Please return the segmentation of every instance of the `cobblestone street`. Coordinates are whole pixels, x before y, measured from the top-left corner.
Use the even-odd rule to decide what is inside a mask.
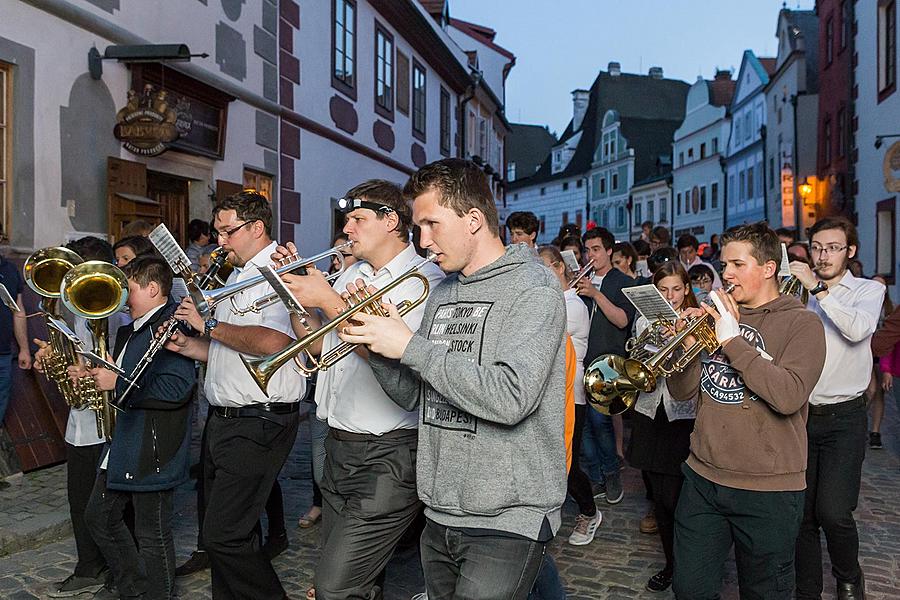
[[[571,599],[603,598],[608,599],[671,597],[671,593],[653,594],[643,588],[648,577],[662,567],[662,555],[657,536],[639,534],[637,525],[647,508],[639,473],[627,467],[624,473],[626,496],[616,507],[600,503],[604,521],[593,543],[580,548],[564,543],[572,527],[572,506],[567,504],[563,527],[552,548]],[[900,453],[897,412],[894,402],[889,399],[884,432],[885,450],[867,451],[857,520],[860,524],[861,556],[870,600],[900,598],[896,583],[900,577],[900,475],[897,457]],[[306,511],[311,498],[307,424],[303,422],[293,454],[281,474],[291,547],[273,562],[292,599],[303,598],[311,582],[318,551],[318,527],[306,530],[296,527],[297,518]],[[64,527],[56,526],[66,537],[54,540],[38,539],[31,544],[33,549],[19,551],[0,558],[0,599],[45,598],[48,585],[67,577],[74,565],[74,542]],[[21,482],[0,493],[0,539],[15,538],[9,531],[14,524],[34,519],[48,519],[47,512],[60,511],[60,497],[65,498],[65,467],[61,465],[25,476]],[[416,550],[409,550],[395,557],[388,569],[386,599],[405,600],[424,588]],[[178,490],[176,497],[176,546],[179,564],[191,552],[196,540],[195,496],[192,482]],[[208,571],[177,581],[181,599],[210,598]],[[728,600],[737,600],[736,575],[731,560],[722,597]],[[825,598],[833,599],[833,584],[827,582]],[[830,581],[829,566],[825,565],[826,582]],[[14,540],[6,551],[14,551]]]

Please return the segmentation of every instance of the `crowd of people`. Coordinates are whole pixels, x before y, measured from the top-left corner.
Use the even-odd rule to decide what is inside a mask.
[[[854,512],[866,448],[880,449],[884,395],[900,365],[900,322],[881,281],[852,273],[859,242],[854,224],[840,216],[822,219],[809,230],[807,243],[760,223],[737,226],[703,244],[689,234],[672,241],[668,228],[645,222],[640,239],[619,242],[603,227],[563,226],[553,244],[535,247],[540,222],[531,212],[509,214],[504,237],[488,181],[476,164],[449,158],[420,168],[403,187],[381,179],[362,182],[344,195],[344,231],[333,240],[337,254],[326,272],[310,264],[280,277],[303,311],[275,302],[255,310],[239,310],[275,290],[264,280],[206,311],[195,294],[178,293],[178,277],[147,237],[151,226],[137,221],[115,246],[93,237],[68,244],[81,258],[116,264],[128,279],[128,310],[110,319],[110,360],[130,374],[172,319],[182,323],[128,394],[125,378],[106,368],[76,364],[69,368],[74,382],[88,377],[123,403],[111,442],[97,433],[90,409],[71,408],[66,432],[68,496],[78,557],[74,572],[47,592],[51,598],[93,593],[95,598],[173,598],[176,577],[210,568],[213,598],[280,600],[289,597],[271,561],[289,545],[278,475],[295,443],[302,401],[312,402],[311,434],[314,498],[299,527],[320,525],[321,555],[306,599],[381,598],[387,564],[399,545],[417,540],[426,587],[417,599],[565,599],[565,587],[548,548],[563,523],[562,504],[571,496],[576,510],[567,544],[589,546],[603,522],[601,506],[623,502],[622,468],[640,469],[651,510],[634,527],[659,536],[665,566],[647,576],[646,589],[692,600],[719,597],[728,553],[733,547],[742,598],[819,598],[824,588],[820,535],[824,532],[838,599],[865,598]],[[191,221],[185,252],[198,275],[212,269],[211,252],[220,245],[234,268],[225,285],[247,282],[269,265],[300,261],[293,240],[272,240],[272,206],[262,195],[247,189],[215,204],[211,222]],[[637,397],[632,410],[620,416],[598,408],[581,381],[597,359],[634,353],[634,340],[654,340],[640,351],[651,352],[701,319],[714,333],[715,345]],[[245,369],[245,358],[271,355],[308,338],[297,358],[331,355],[343,344],[354,345],[345,358],[309,379],[291,362],[261,386]],[[173,493],[192,473],[197,479],[198,547],[177,567],[172,533]],[[638,313],[623,291],[635,285],[655,286],[680,317],[664,326]],[[19,352],[18,367],[42,370],[53,348],[36,339],[37,353]],[[193,413],[203,429],[199,464],[189,467]],[[1,281],[21,304],[22,281],[0,261]],[[351,306],[389,284],[393,287],[368,309],[346,317]],[[75,332],[85,341],[93,335],[84,318],[74,318]],[[16,343],[28,349],[19,319],[10,312]],[[427,281],[427,301],[400,311],[397,305],[419,296]],[[790,257],[790,276],[782,272],[782,247]],[[802,294],[782,293],[790,277]],[[685,353],[701,341],[683,334]],[[5,406],[0,369],[0,411]],[[325,326],[327,335],[307,337]]]

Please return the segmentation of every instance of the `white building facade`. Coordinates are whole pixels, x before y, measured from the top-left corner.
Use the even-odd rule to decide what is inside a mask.
[[[724,223],[725,181],[722,164],[731,124],[727,111],[733,92],[734,84],[729,71],[719,71],[712,82],[700,78],[693,84],[687,96],[684,121],[676,132],[673,148],[674,163],[672,177],[672,185],[674,197],[673,240],[684,234],[691,234],[703,242],[713,234],[722,232]]]
[[[632,218],[631,233],[628,239],[637,239],[641,233],[641,222],[650,221],[655,224],[668,227],[672,208],[672,173],[668,174],[657,176],[643,182],[639,182],[631,187]]]

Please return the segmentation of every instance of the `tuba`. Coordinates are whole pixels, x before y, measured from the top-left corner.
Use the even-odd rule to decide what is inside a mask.
[[[83,262],[82,258],[76,253],[64,247],[48,247],[37,251],[28,257],[24,265],[23,274],[26,284],[36,293],[42,297],[41,308],[47,327],[50,351],[42,360],[44,373],[49,380],[55,383],[67,404],[73,408],[83,408],[83,403],[78,394],[78,386],[69,378],[68,367],[78,363],[75,345],[65,336],[50,325],[49,318],[59,317],[58,304],[65,275],[74,267]]]
[[[101,357],[107,357],[108,324],[108,317],[120,311],[125,304],[128,294],[128,282],[123,272],[113,265],[102,261],[87,261],[73,268],[64,275],[61,293],[62,302],[72,313],[88,320],[93,338],[93,353]],[[115,422],[112,401],[113,391],[98,391],[92,377],[86,376],[78,380],[78,392],[82,405],[94,411],[96,419],[98,436],[111,440]]]

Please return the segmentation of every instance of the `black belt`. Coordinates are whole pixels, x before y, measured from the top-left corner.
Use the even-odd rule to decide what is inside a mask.
[[[417,429],[398,429],[389,431],[379,435],[354,433],[334,428],[329,428],[329,435],[335,439],[340,441],[359,442],[378,440],[393,440],[412,439],[417,438]]]
[[[837,416],[847,414],[859,408],[863,408],[867,406],[867,399],[865,394],[856,398],[846,401],[838,403],[817,405],[809,404],[809,415],[816,416]]]
[[[293,402],[289,403],[261,403],[251,404],[239,407],[227,407],[217,406],[213,407],[215,414],[221,417],[226,418],[265,417],[266,413],[280,415],[294,413],[299,410],[299,402]]]

